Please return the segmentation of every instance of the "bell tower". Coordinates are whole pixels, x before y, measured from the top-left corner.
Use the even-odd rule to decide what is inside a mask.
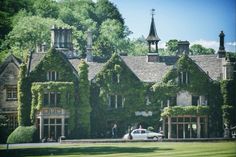
[[[151,22],[149,34],[147,38],[146,39],[148,43],[149,49],[148,55],[147,58],[148,62],[158,62],[159,60],[158,47],[158,43],[160,40],[160,39],[157,34],[154,20],[154,15],[155,9],[152,9],[151,12],[152,17]]]

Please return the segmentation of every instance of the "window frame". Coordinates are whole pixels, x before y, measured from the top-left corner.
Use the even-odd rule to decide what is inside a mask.
[[[63,106],[61,104],[61,93],[59,92],[45,92],[44,95],[43,102],[43,106],[46,107],[59,107]],[[47,98],[47,101],[44,100]],[[53,99],[53,103],[52,101],[51,99]],[[44,103],[47,102],[47,104]]]
[[[17,86],[13,85],[10,85],[6,86],[6,101],[16,101],[18,99],[17,94]]]
[[[124,106],[125,98],[121,95],[113,94],[109,94],[111,95],[107,95],[108,99],[108,108],[111,109],[119,109],[124,108]],[[120,101],[117,100],[120,99]]]
[[[47,71],[47,81],[58,81],[58,80],[60,76],[59,77],[59,72],[55,71]]]

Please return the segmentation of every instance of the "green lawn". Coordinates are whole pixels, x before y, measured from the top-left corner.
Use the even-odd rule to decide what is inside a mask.
[[[65,156],[69,157],[84,156],[103,157],[101,156],[110,157],[118,157],[122,156],[127,157],[154,157],[158,156],[165,157],[196,157],[196,156],[200,157],[204,156],[205,157],[236,157],[236,142],[177,142],[179,143],[173,142],[142,142],[138,143],[116,143],[94,144],[90,143],[80,144],[66,144],[57,146],[43,147],[45,146],[37,147],[33,146],[25,147],[16,147],[12,148],[8,152],[1,147],[0,150],[0,156],[5,157],[32,156],[54,156],[61,157]]]

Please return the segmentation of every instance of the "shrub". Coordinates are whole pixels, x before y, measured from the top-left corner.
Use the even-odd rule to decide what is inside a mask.
[[[7,140],[7,143],[11,144],[14,143],[28,143],[33,142],[36,138],[35,139],[36,135],[35,137],[36,133],[36,129],[37,130],[35,126],[20,126],[14,130],[9,136]]]

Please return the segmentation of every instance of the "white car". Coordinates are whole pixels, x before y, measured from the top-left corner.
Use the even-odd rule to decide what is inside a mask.
[[[153,139],[156,140],[161,140],[164,136],[163,134],[150,131],[146,129],[134,129],[133,131],[132,129],[131,135],[131,139],[129,133],[125,134],[123,138],[123,139],[127,139],[128,141],[128,139],[141,140]]]

